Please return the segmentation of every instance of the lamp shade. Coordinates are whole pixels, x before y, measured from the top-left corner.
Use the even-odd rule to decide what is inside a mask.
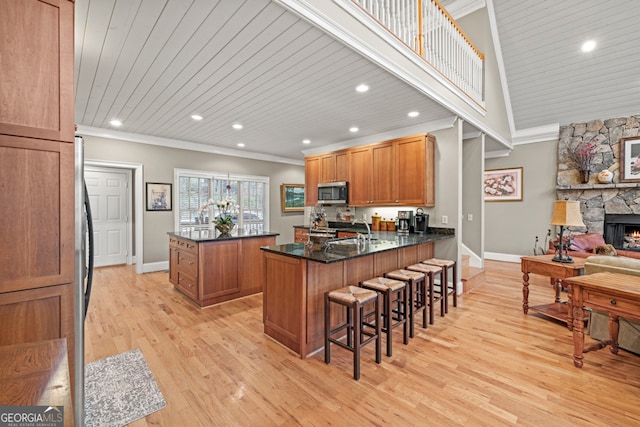
[[[551,222],[551,225],[584,227],[585,225],[582,220],[580,209],[580,201],[557,200],[554,206],[554,210]]]

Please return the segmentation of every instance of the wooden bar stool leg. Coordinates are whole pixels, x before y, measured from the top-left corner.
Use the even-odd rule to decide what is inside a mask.
[[[410,338],[414,338],[414,291],[417,298],[417,289],[413,280],[410,280],[407,284],[408,288],[409,298],[410,301],[409,306],[409,317],[408,321],[410,322],[409,327],[409,334]]]
[[[432,272],[425,275],[425,281],[428,276],[428,282],[429,280],[428,287],[429,309],[429,324],[435,324],[434,295],[434,286],[435,276]]]
[[[380,364],[382,359],[382,344],[381,346],[382,340],[381,336],[382,330],[381,332],[382,327],[381,322],[381,298],[383,297],[379,293],[375,301],[375,310],[376,322],[375,320],[377,338],[376,339],[376,363]]]
[[[325,355],[325,363],[328,364],[330,363],[330,343],[329,339],[330,333],[330,310],[329,295],[327,292],[325,295],[325,330],[324,334],[325,342],[325,347],[324,351]]]
[[[353,311],[354,311],[354,339],[355,339],[353,355],[354,373],[354,379],[359,381],[360,375],[360,357],[362,340],[361,333],[362,306],[356,301]]]
[[[456,263],[454,263],[452,267],[453,275],[452,273],[453,279],[453,307],[457,307],[457,272]]]
[[[448,270],[447,266],[442,268],[441,279],[441,287],[442,297],[444,301],[444,313],[448,313]]]

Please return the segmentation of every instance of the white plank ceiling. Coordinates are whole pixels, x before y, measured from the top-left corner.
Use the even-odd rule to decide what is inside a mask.
[[[244,142],[246,152],[302,160],[302,151],[415,125],[417,121],[406,116],[410,110],[420,111],[420,121],[433,121],[452,116],[446,109],[289,11],[268,0],[76,0],[76,50],[75,55],[76,123],[86,127],[114,129],[109,123],[114,118],[124,122],[118,131],[233,149]],[[490,0],[495,13],[515,130],[640,113],[640,55],[636,54],[640,33],[640,11],[633,0]],[[585,55],[579,51],[581,43],[589,37],[599,42],[595,52]],[[367,83],[372,89],[361,95],[354,90],[359,83]],[[448,8],[471,0],[444,1]],[[205,119],[196,123],[189,116],[200,113]],[[348,131],[353,125],[361,129],[356,135]],[[234,122],[243,124],[243,130],[232,129]],[[306,137],[313,142],[308,146],[301,143]]]
[[[268,0],[77,0],[76,5],[76,122],[85,126],[114,129],[109,123],[113,118],[123,121],[119,131],[236,149],[238,143],[245,143],[243,150],[299,160],[303,158],[302,150],[354,139],[349,127],[358,126],[357,138],[417,124],[406,113],[416,109],[431,121],[453,115],[411,87],[280,6]],[[364,94],[357,93],[354,88],[361,83],[367,83],[372,89]],[[197,123],[189,118],[193,113],[205,117]],[[243,130],[232,129],[234,123],[243,124]],[[311,145],[302,145],[302,139],[312,140]]]
[[[633,0],[493,0],[498,31],[516,130],[556,123],[565,124],[640,114],[640,56],[637,51],[640,39],[640,4]],[[581,53],[581,44],[588,39],[596,40],[597,48],[591,53]]]

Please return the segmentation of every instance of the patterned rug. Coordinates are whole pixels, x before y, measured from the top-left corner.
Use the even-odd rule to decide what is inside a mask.
[[[85,365],[85,426],[90,427],[96,426],[112,427],[125,425],[148,415],[165,407],[166,402],[140,350],[135,349],[130,351],[112,356],[89,363]]]

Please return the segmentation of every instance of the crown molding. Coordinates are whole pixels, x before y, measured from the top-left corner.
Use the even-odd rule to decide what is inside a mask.
[[[249,152],[210,145],[202,144],[179,140],[113,130],[82,125],[78,125],[76,134],[92,136],[139,143],[200,152],[265,161],[272,162],[304,166],[304,161],[302,160],[280,157],[261,153]]]
[[[553,140],[557,140],[559,137],[559,123],[558,123],[548,125],[530,128],[515,131],[512,137],[513,145],[518,145],[541,142]]]

